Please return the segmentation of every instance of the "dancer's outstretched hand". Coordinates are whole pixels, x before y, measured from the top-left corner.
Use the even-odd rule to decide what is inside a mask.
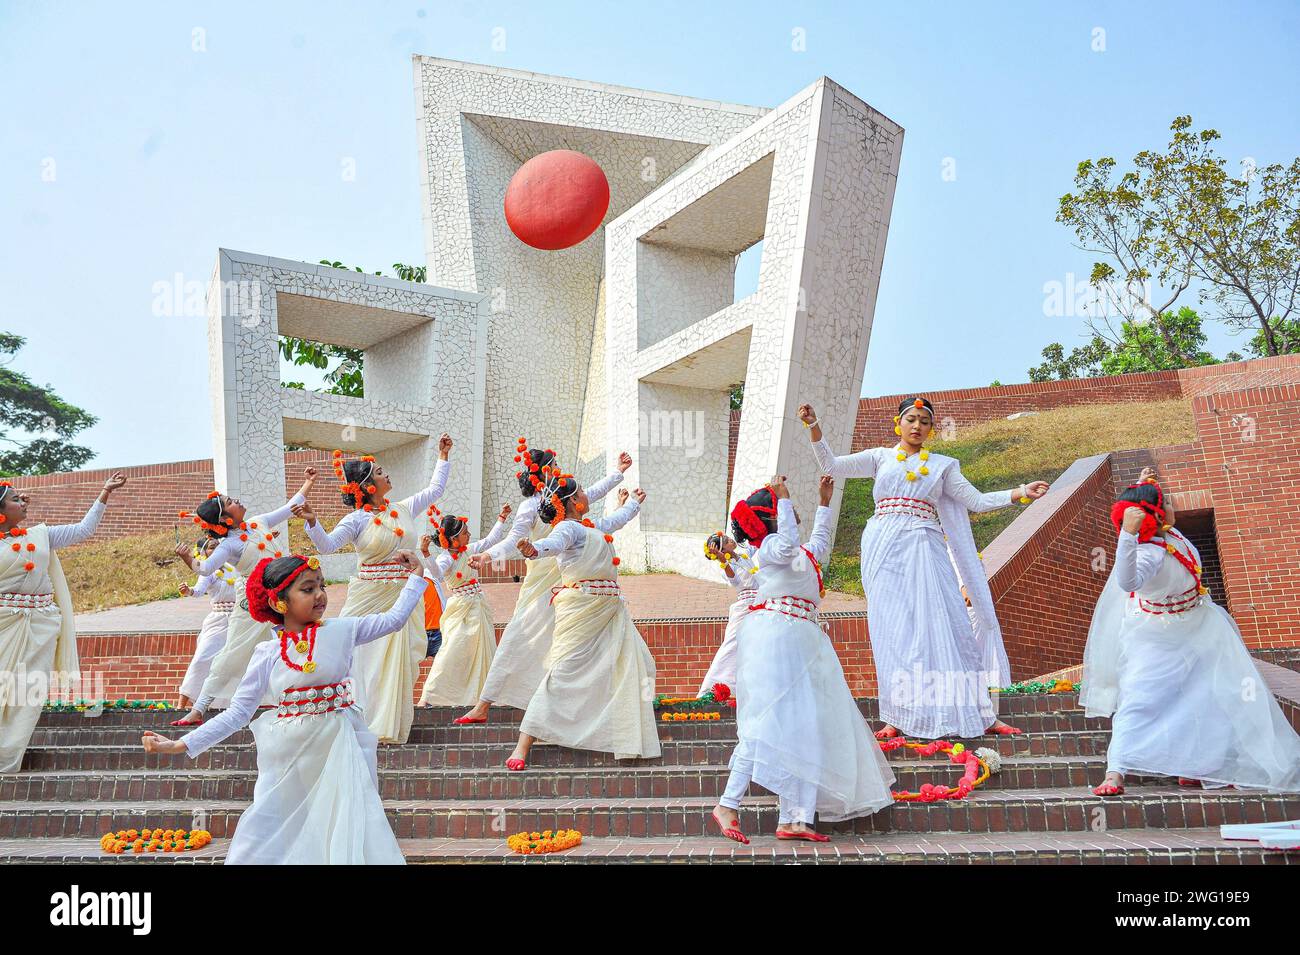
[[[408,574],[423,574],[423,569],[418,557],[412,551],[406,550],[399,550],[394,553],[392,562],[400,565],[406,570]]]
[[[1033,500],[1043,497],[1051,487],[1048,483],[1040,480],[1029,483],[1025,485],[1025,496]]]
[[[633,460],[631,456],[628,452],[625,451],[620,453],[617,465],[617,469],[621,472],[625,472],[631,467]]]
[[[103,484],[102,488],[103,496],[107,496],[127,483],[127,478],[120,472],[114,472]]]
[[[639,504],[644,503],[647,494],[641,488],[637,488],[632,492],[632,496]]]
[[[182,754],[186,752],[185,744],[179,740],[171,740],[152,731],[146,731],[142,737],[142,744],[145,752],[173,755]]]
[[[822,506],[829,506],[834,492],[834,478],[828,475],[822,475],[819,480],[819,501]]]
[[[775,499],[789,499],[789,494],[785,475],[774,475],[769,484]]]
[[[629,492],[627,488],[620,488],[617,493],[617,503],[619,507],[623,506],[627,501],[629,497]]]
[[[310,505],[305,503],[300,505],[295,505],[290,509],[294,516],[303,519],[306,524],[311,525],[316,525],[316,517]]]
[[[536,558],[539,553],[531,541],[525,538],[517,542],[517,548],[524,558]]]
[[[499,513],[499,521],[502,522],[506,521],[512,512],[511,506],[508,503],[503,505]]]
[[[481,572],[490,563],[490,558],[485,554],[480,553],[470,556],[467,561],[467,565],[473,570]]]
[[[1137,535],[1142,525],[1146,515],[1144,511],[1135,506],[1125,509],[1122,519],[1122,530],[1130,534]]]
[[[1144,467],[1138,479],[1138,483],[1153,483],[1157,481],[1156,471],[1150,467]]]
[[[420,552],[426,557],[430,557],[430,550],[433,540],[433,536],[429,534],[424,534],[420,539]]]
[[[446,459],[453,445],[453,441],[449,434],[445,432],[440,435],[439,442],[439,450],[441,458]]]
[[[806,403],[799,406],[797,413],[800,420],[806,425],[811,426],[814,422],[818,420],[814,409],[811,404]]]

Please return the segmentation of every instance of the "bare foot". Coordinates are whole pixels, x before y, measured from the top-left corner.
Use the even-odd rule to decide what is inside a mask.
[[[738,811],[727,806],[716,805],[712,812],[712,816],[719,827],[724,837],[741,844],[749,844],[749,840],[739,828],[739,818]]]
[[[478,722],[486,719],[489,711],[489,703],[480,699],[468,712],[459,717],[466,722]]]
[[[875,738],[881,740],[896,738],[899,734],[898,728],[890,724],[885,724],[881,729],[875,732]]]
[[[999,719],[998,719],[986,730],[986,734],[1003,735],[1022,735],[1023,731],[1016,727],[1010,725]]]
[[[204,717],[204,713],[196,708],[192,708],[180,719],[172,722],[171,725],[176,726],[180,726],[197,725],[203,722]]]
[[[1117,795],[1122,795],[1124,792],[1124,777],[1121,773],[1115,772],[1107,772],[1101,784],[1093,789],[1093,793],[1100,796]]]

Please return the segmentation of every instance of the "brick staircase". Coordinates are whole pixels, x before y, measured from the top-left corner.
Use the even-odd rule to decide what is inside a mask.
[[[1163,778],[1130,778],[1126,797],[1101,801],[1087,790],[1103,773],[1109,721],[1085,718],[1074,694],[1003,695],[1000,710],[1027,735],[972,741],[999,751],[1003,769],[965,801],[900,804],[871,816],[823,828],[835,837],[826,845],[776,842],[776,798],[757,789],[742,812],[742,825],[754,841],[744,848],[718,836],[708,815],[724,785],[736,726],[729,712],[716,722],[660,723],[664,749],[660,759],[617,762],[609,755],[538,745],[525,772],[512,774],[502,766],[517,735],[518,711],[495,709],[488,725],[455,727],[450,709],[420,710],[408,745],[379,748],[380,789],[395,832],[411,863],[523,861],[573,862],[645,862],[1246,863],[1288,863],[1297,856],[1219,838],[1219,824],[1300,818],[1300,796],[1184,789]],[[20,774],[0,776],[0,862],[128,862],[99,852],[98,837],[108,830],[156,825],[208,828],[215,840],[199,852],[132,859],[152,863],[221,861],[241,813],[251,800],[256,774],[251,734],[245,729],[194,761],[146,756],[138,742],[146,727],[174,735],[163,712],[109,712],[95,719],[68,713],[46,713],[37,728]],[[524,859],[509,852],[503,841],[510,832],[573,827],[584,833],[584,844],[563,854]],[[895,752],[889,755],[901,789],[917,790],[925,781],[955,784],[960,766]],[[863,715],[875,719],[875,700],[863,700]]]

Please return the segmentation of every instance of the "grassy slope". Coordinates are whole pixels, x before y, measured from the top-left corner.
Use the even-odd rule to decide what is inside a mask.
[[[196,578],[173,552],[176,540],[176,531],[166,531],[102,540],[95,540],[60,551],[60,558],[72,592],[76,612],[88,612],[117,606],[142,603],[177,596],[180,582],[193,583]],[[315,553],[298,519],[290,522],[290,541],[294,550],[300,553]],[[192,543],[195,537],[192,525],[186,524],[180,530],[180,540]]]
[[[1195,430],[1189,406],[1181,398],[1167,401],[1084,406],[1056,409],[1013,421],[998,420],[965,429],[957,440],[934,442],[933,451],[959,458],[963,474],[982,491],[999,490],[1037,479],[1054,481],[1078,458],[1108,451],[1179,444],[1195,440]],[[828,588],[861,595],[862,591],[857,565],[862,527],[873,512],[872,479],[852,479],[845,482],[834,550],[826,576]],[[971,517],[977,547],[983,548],[1020,514],[1020,507],[1012,507]]]

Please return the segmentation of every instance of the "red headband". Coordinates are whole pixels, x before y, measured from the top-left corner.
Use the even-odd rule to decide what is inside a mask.
[[[305,558],[299,555],[290,555],[302,562],[282,582],[273,588],[267,588],[263,580],[266,567],[272,562],[273,558],[264,558],[258,562],[246,581],[246,596],[249,614],[258,622],[267,623],[280,623],[284,622],[270,611],[270,601],[277,598],[305,569],[319,569],[319,561],[317,557]]]
[[[749,540],[755,544],[759,544],[769,532],[766,524],[759,515],[776,513],[775,507],[762,505],[751,506],[746,499],[738,502],[732,509],[731,516],[745,533]]]
[[[1143,511],[1145,516],[1138,532],[1139,542],[1145,543],[1151,540],[1164,522],[1166,517],[1166,511],[1163,504],[1163,491],[1155,481],[1148,482],[1156,486],[1158,496],[1156,504],[1123,500],[1118,500],[1112,505],[1110,517],[1117,532],[1121,532],[1124,512],[1130,508],[1137,508]],[[1130,485],[1128,489],[1141,487],[1141,484]]]

